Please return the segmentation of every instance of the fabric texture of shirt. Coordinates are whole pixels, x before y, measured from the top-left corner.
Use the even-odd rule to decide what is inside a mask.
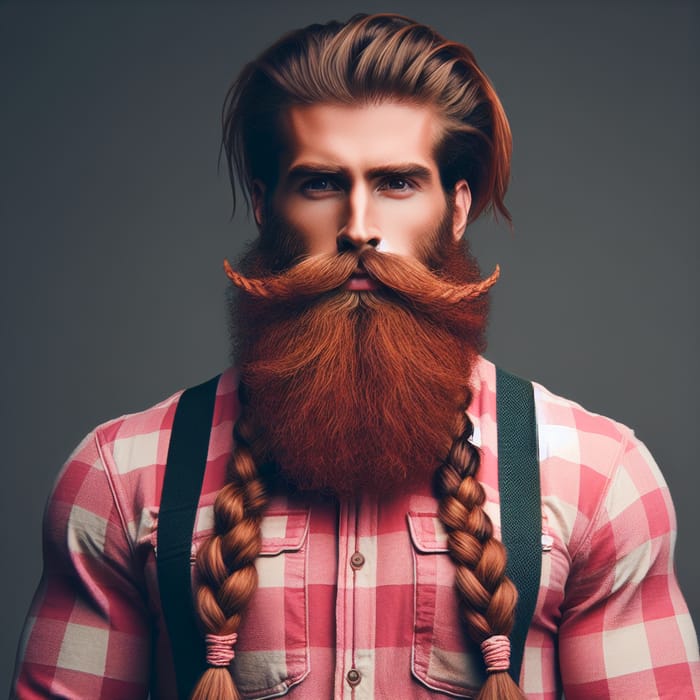
[[[313,700],[471,697],[483,678],[482,660],[460,626],[453,564],[448,554],[446,533],[437,516],[438,503],[427,484],[425,490],[378,500],[370,494],[354,502],[273,492],[263,520],[263,547],[257,560],[260,584],[244,616],[231,668],[244,699],[289,696]],[[535,384],[542,495],[543,557],[539,596],[527,639],[520,683],[530,699],[651,698],[695,698],[700,696],[700,666],[696,634],[673,571],[675,517],[668,489],[650,454],[627,427],[587,411]],[[13,693],[16,698],[125,699],[176,697],[173,665],[159,599],[156,566],[159,501],[178,393],[151,409],[104,423],[82,441],[59,475],[44,518],[44,573],[29,613],[21,641]],[[238,412],[236,372],[228,369],[219,381],[204,481],[196,518],[192,554],[212,530],[214,499],[225,480],[232,447],[232,428]],[[488,496],[485,508],[499,537],[495,366],[481,358],[472,377],[474,397],[468,412],[476,428],[472,439],[483,455],[479,476]]]

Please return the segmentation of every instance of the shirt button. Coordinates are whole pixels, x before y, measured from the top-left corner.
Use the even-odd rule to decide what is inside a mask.
[[[360,569],[364,565],[365,561],[365,557],[358,551],[357,551],[352,554],[350,560],[350,564],[353,569]]]
[[[351,686],[355,686],[359,684],[361,680],[361,676],[360,672],[356,669],[352,668],[348,672],[346,676],[347,681]]]

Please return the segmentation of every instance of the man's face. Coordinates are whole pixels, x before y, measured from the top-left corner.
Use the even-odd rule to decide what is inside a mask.
[[[278,183],[268,202],[273,213],[295,233],[299,250],[307,255],[328,254],[370,246],[378,251],[425,260],[435,243],[430,237],[447,212],[448,202],[442,186],[434,153],[442,128],[435,111],[427,106],[388,101],[357,107],[323,103],[291,107],[282,120],[286,147],[281,156]],[[451,228],[455,240],[463,234],[471,201],[468,185],[462,179],[455,188]],[[267,211],[264,186],[257,181],[253,195],[257,224],[264,225]],[[374,282],[359,273],[348,282],[348,289],[373,289]]]
[[[241,263],[244,273],[257,283],[245,285],[233,311],[237,331],[242,380],[248,390],[247,413],[257,436],[250,446],[258,462],[277,464],[283,477],[303,489],[327,491],[341,495],[387,492],[417,483],[427,484],[455,438],[456,420],[469,401],[468,380],[476,354],[483,348],[488,305],[485,297],[461,298],[458,292],[481,280],[479,270],[467,247],[458,243],[465,229],[471,197],[463,179],[448,196],[443,189],[435,156],[441,124],[432,108],[385,101],[378,105],[355,107],[321,104],[293,107],[283,116],[285,150],[280,155],[278,180],[272,192],[256,181],[252,201],[262,237]]]

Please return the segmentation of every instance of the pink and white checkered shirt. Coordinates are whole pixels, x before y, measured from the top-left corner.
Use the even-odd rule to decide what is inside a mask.
[[[379,502],[370,494],[357,503],[273,495],[263,523],[264,548],[257,562],[260,584],[243,622],[231,668],[246,699],[282,696],[315,700],[376,698],[409,700],[471,696],[482,679],[481,660],[459,626],[453,569],[434,497],[427,489]],[[541,471],[543,528],[552,545],[545,548],[540,591],[525,650],[520,686],[531,699],[652,698],[697,698],[700,694],[697,638],[672,568],[675,520],[669,492],[650,454],[627,427],[586,411],[535,384]],[[122,699],[175,697],[172,661],[159,600],[155,559],[159,503],[169,440],[178,394],[142,413],[122,417],[98,427],[79,445],[59,477],[45,516],[45,571],[29,614],[20,648],[14,691],[18,698]],[[205,477],[197,515],[192,553],[211,530],[213,501],[224,480],[237,410],[235,372],[228,370],[219,382]],[[499,534],[495,367],[481,359],[473,377],[474,399],[469,411],[483,456],[480,476],[488,496],[487,510]]]

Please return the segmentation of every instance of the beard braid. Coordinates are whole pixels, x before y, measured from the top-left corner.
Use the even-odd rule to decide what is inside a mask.
[[[241,264],[256,277],[246,277],[226,269],[241,292],[232,301],[232,317],[237,326],[239,364],[250,417],[256,433],[251,445],[258,464],[274,464],[279,474],[298,489],[331,493],[344,498],[364,492],[380,494],[429,482],[453,442],[460,412],[464,410],[471,394],[468,382],[475,358],[485,347],[485,331],[488,313],[487,289],[496,281],[497,273],[482,282],[477,264],[464,244],[455,244],[447,236],[447,216],[436,235],[431,259],[441,261],[439,273],[415,260],[369,250],[308,258],[273,276],[260,250],[253,250]],[[343,285],[359,266],[380,284],[374,292],[344,291]]]

